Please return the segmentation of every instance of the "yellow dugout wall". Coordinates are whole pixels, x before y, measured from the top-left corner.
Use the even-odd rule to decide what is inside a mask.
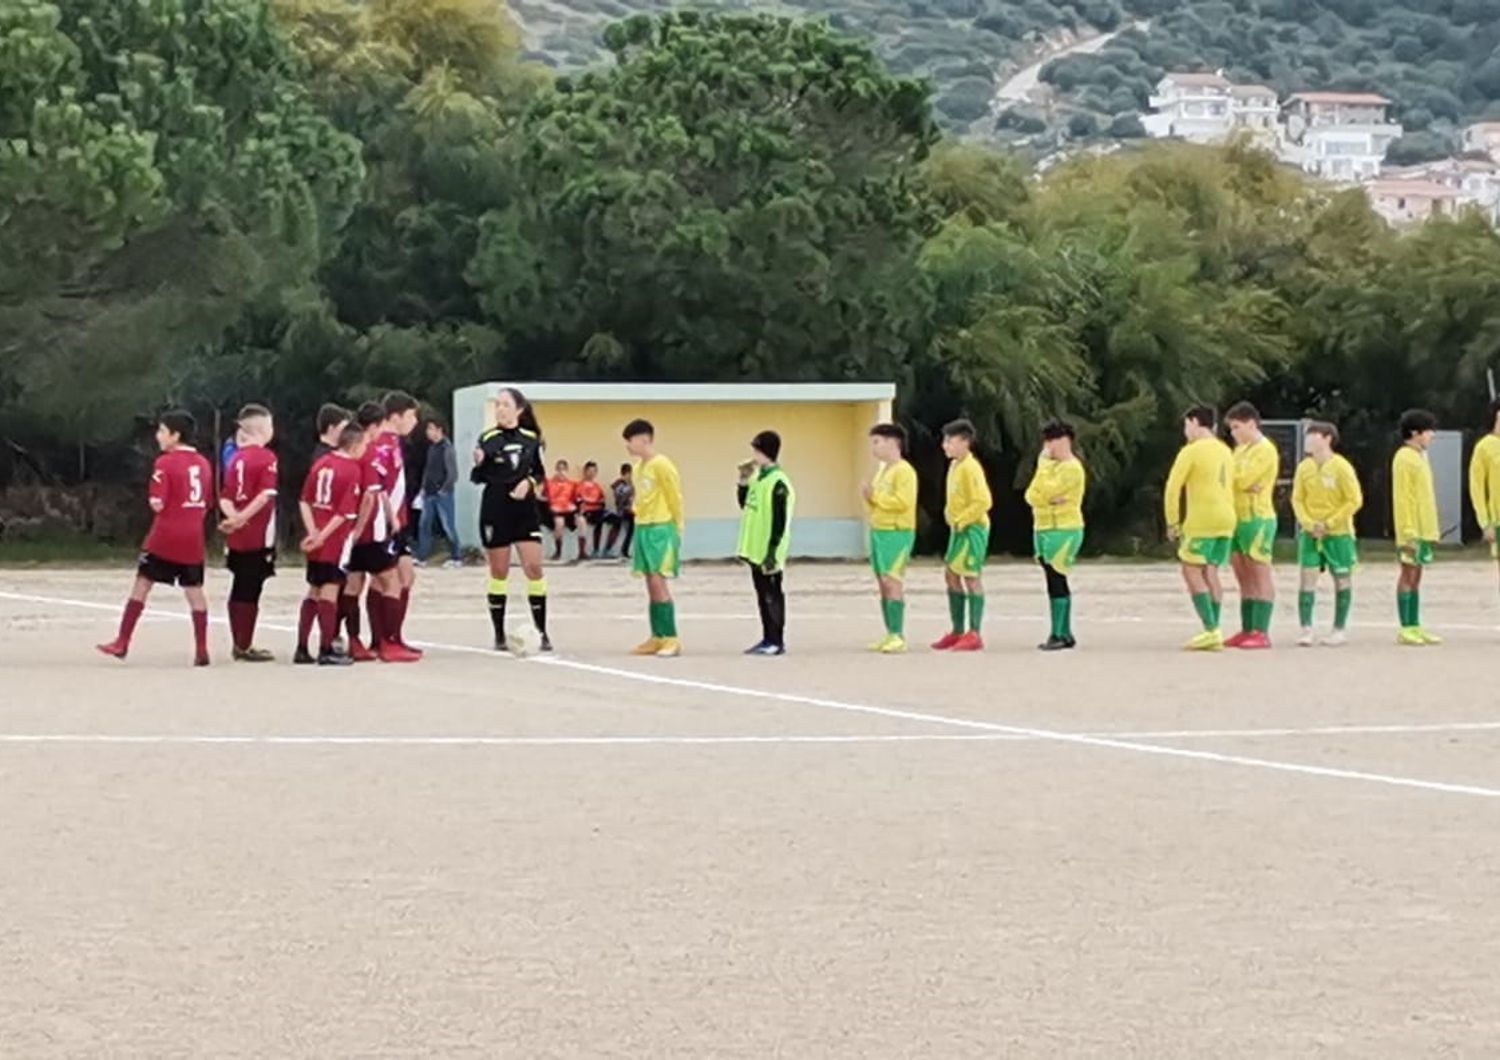
[[[865,555],[864,509],[859,489],[873,471],[866,434],[871,426],[890,417],[894,384],[630,384],[490,383],[462,389],[454,394],[454,436],[462,466],[480,433],[494,423],[493,402],[502,386],[515,385],[533,402],[545,436],[548,473],[559,458],[569,460],[571,477],[578,477],[586,460],[597,461],[605,485],[616,477],[620,464],[628,461],[620,431],[626,422],[640,416],[656,426],[658,448],[676,463],[682,475],[688,526],[683,555],[690,559],[732,558],[737,536],[736,465],[749,456],[749,440],[762,429],[776,430],[783,438],[781,462],[797,489],[797,507],[792,529],[792,556],[853,559]],[[478,489],[465,485],[458,498],[459,532],[465,546],[478,546]]]

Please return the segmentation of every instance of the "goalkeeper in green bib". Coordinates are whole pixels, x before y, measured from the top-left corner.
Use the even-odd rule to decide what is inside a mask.
[[[736,496],[742,511],[737,552],[738,557],[749,565],[756,594],[762,632],[761,640],[746,651],[747,655],[778,656],[786,654],[785,633],[786,609],[783,582],[783,574],[789,551],[791,521],[795,504],[795,492],[787,475],[778,463],[782,440],[776,432],[767,430],[757,434],[751,443],[752,457],[740,465],[740,479]]]

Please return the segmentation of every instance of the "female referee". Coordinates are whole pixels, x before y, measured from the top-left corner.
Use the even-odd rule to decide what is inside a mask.
[[[545,477],[542,436],[533,409],[519,389],[502,388],[496,401],[496,426],[482,435],[475,450],[471,480],[484,487],[480,512],[481,538],[487,554],[489,570],[488,602],[497,650],[506,651],[505,617],[512,546],[516,549],[528,581],[528,600],[543,652],[553,650],[546,628],[547,584],[544,577],[542,541],[537,492]]]

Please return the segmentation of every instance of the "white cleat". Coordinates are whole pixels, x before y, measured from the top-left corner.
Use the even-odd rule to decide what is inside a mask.
[[[1308,628],[1303,628],[1297,641],[1298,647],[1313,647],[1316,643],[1316,638],[1312,629]]]
[[[1324,638],[1322,642],[1324,646],[1333,647],[1341,647],[1347,644],[1347,638],[1344,631],[1335,629],[1328,635]]]

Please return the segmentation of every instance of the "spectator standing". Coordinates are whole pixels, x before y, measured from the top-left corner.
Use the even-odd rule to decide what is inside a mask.
[[[456,528],[455,493],[458,477],[456,454],[444,423],[436,418],[428,419],[425,431],[429,444],[421,484],[421,509],[418,532],[417,561],[425,565],[433,551],[435,530],[440,530],[448,542],[450,551],[449,567],[461,566],[461,557]]]

